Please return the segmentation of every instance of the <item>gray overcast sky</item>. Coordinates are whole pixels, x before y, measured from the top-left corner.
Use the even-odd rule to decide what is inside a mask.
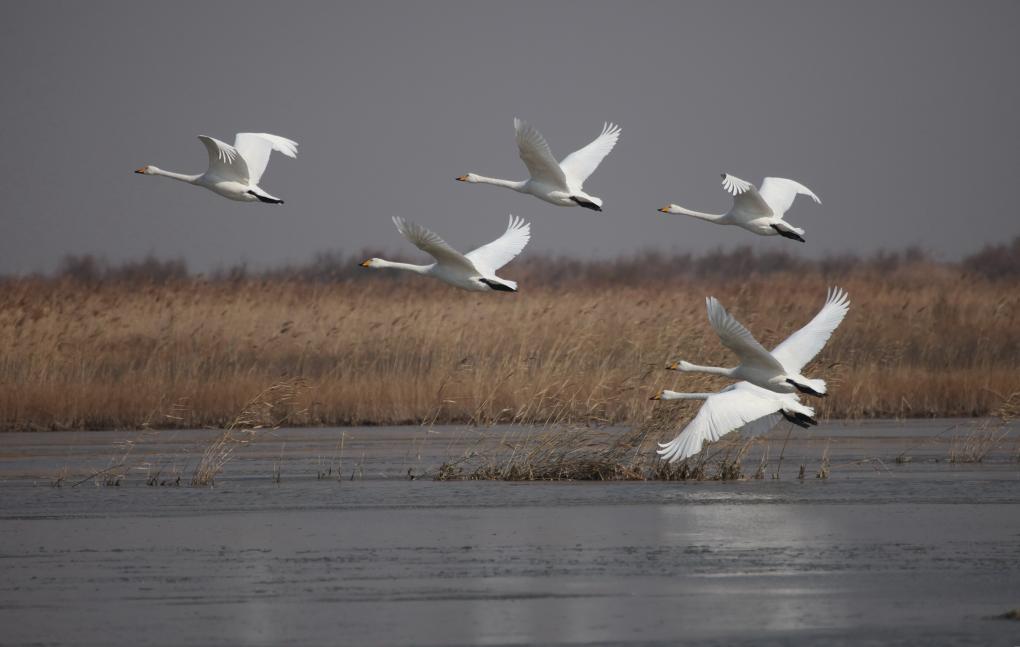
[[[317,251],[380,248],[414,254],[389,222],[397,214],[419,221],[462,248],[497,236],[511,211],[533,222],[532,250],[562,252],[584,257],[613,256],[650,248],[687,251],[744,244],[811,255],[921,245],[949,260],[1020,233],[1015,198],[1020,136],[1020,2],[557,2],[173,3],[32,1],[0,4],[0,108],[5,138],[0,160],[0,273],[49,270],[67,253],[98,253],[114,261],[144,255],[186,259],[198,271],[245,260],[255,265],[304,260]],[[605,200],[605,213],[556,207],[504,189],[454,182],[465,171],[512,179],[526,177],[513,142],[512,117],[526,118],[544,133],[558,158],[594,139],[606,119],[622,124],[622,140],[584,187]],[[195,174],[206,168],[206,152],[194,136],[205,133],[230,142],[237,131],[265,131],[293,138],[302,144],[296,161],[275,154],[261,184],[286,205],[234,203],[199,188],[131,173],[144,163]],[[718,184],[722,170],[757,183],[765,174],[797,178],[817,192],[825,204],[797,201],[787,218],[807,230],[807,245],[655,212],[668,200],[706,211],[725,211],[730,201]]]

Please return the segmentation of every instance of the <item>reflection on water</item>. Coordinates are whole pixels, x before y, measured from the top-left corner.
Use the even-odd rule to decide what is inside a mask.
[[[114,441],[137,438],[137,434],[9,434],[0,436],[0,619],[5,643],[108,644],[110,635],[130,635],[136,644],[242,643],[271,645],[323,643],[413,645],[584,643],[674,644],[682,639],[703,644],[856,644],[896,639],[901,644],[1014,644],[1018,624],[988,618],[1020,605],[1020,472],[1013,438],[981,465],[947,464],[947,422],[883,423],[821,428],[812,436],[796,434],[786,449],[783,478],[720,483],[516,483],[407,481],[407,468],[424,471],[488,431],[440,428],[422,444],[423,429],[285,430],[240,452],[214,488],[147,487],[140,469],[118,487],[48,485],[59,470],[86,475],[108,465]],[[131,450],[151,465],[186,471],[208,431],[152,433]],[[360,462],[366,480],[315,479],[331,461],[339,433],[347,433],[342,470],[348,477]],[[794,478],[801,462],[815,467],[827,442],[834,465],[830,480]],[[272,482],[273,463],[279,463],[282,481]],[[894,463],[907,447],[913,462]]]

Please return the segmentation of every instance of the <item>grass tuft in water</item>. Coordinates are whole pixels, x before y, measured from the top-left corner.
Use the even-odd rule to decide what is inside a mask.
[[[241,411],[205,449],[190,481],[193,486],[212,486],[215,478],[231,458],[236,449],[251,443],[259,431],[267,429],[275,430],[297,415],[301,415],[305,412],[297,406],[300,396],[308,387],[304,380],[297,378],[277,383],[265,389],[248,401]],[[278,483],[279,474],[277,470],[273,476]]]

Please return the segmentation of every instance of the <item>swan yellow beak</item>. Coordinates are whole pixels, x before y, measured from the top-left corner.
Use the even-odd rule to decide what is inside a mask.
[[[147,167],[142,167],[135,170],[134,173],[139,174],[144,174]]]
[[[371,263],[370,260],[366,260],[361,263],[360,264],[361,267],[366,267],[364,268],[370,267]]]
[[[669,213],[669,207],[667,206],[665,206],[660,208],[659,207],[658,211],[664,213]]]
[[[659,393],[657,393],[650,398],[648,399],[653,400],[661,400],[661,392]]]
[[[468,181],[468,178],[465,174],[464,176],[460,176],[455,179],[458,181],[464,182]]]
[[[666,370],[671,370],[678,371],[679,369],[679,363],[677,362],[672,362],[666,366]]]

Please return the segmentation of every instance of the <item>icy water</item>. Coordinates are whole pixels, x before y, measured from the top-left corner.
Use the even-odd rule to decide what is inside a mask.
[[[786,448],[781,478],[727,482],[526,483],[409,481],[472,446],[480,436],[498,439],[506,430],[391,428],[278,430],[239,450],[212,489],[186,486],[208,432],[0,434],[0,644],[498,645],[550,644],[707,645],[791,645],[929,644],[1020,645],[1020,622],[996,617],[1020,605],[1020,470],[1016,429],[980,464],[948,463],[949,452],[974,428],[974,422],[824,424],[811,434],[795,433]],[[101,484],[113,472],[87,477],[122,461],[130,466],[117,487]],[[826,444],[833,462],[829,480],[813,478]],[[772,436],[769,455],[777,455],[786,431]],[[759,450],[752,449],[745,471],[753,473]]]

